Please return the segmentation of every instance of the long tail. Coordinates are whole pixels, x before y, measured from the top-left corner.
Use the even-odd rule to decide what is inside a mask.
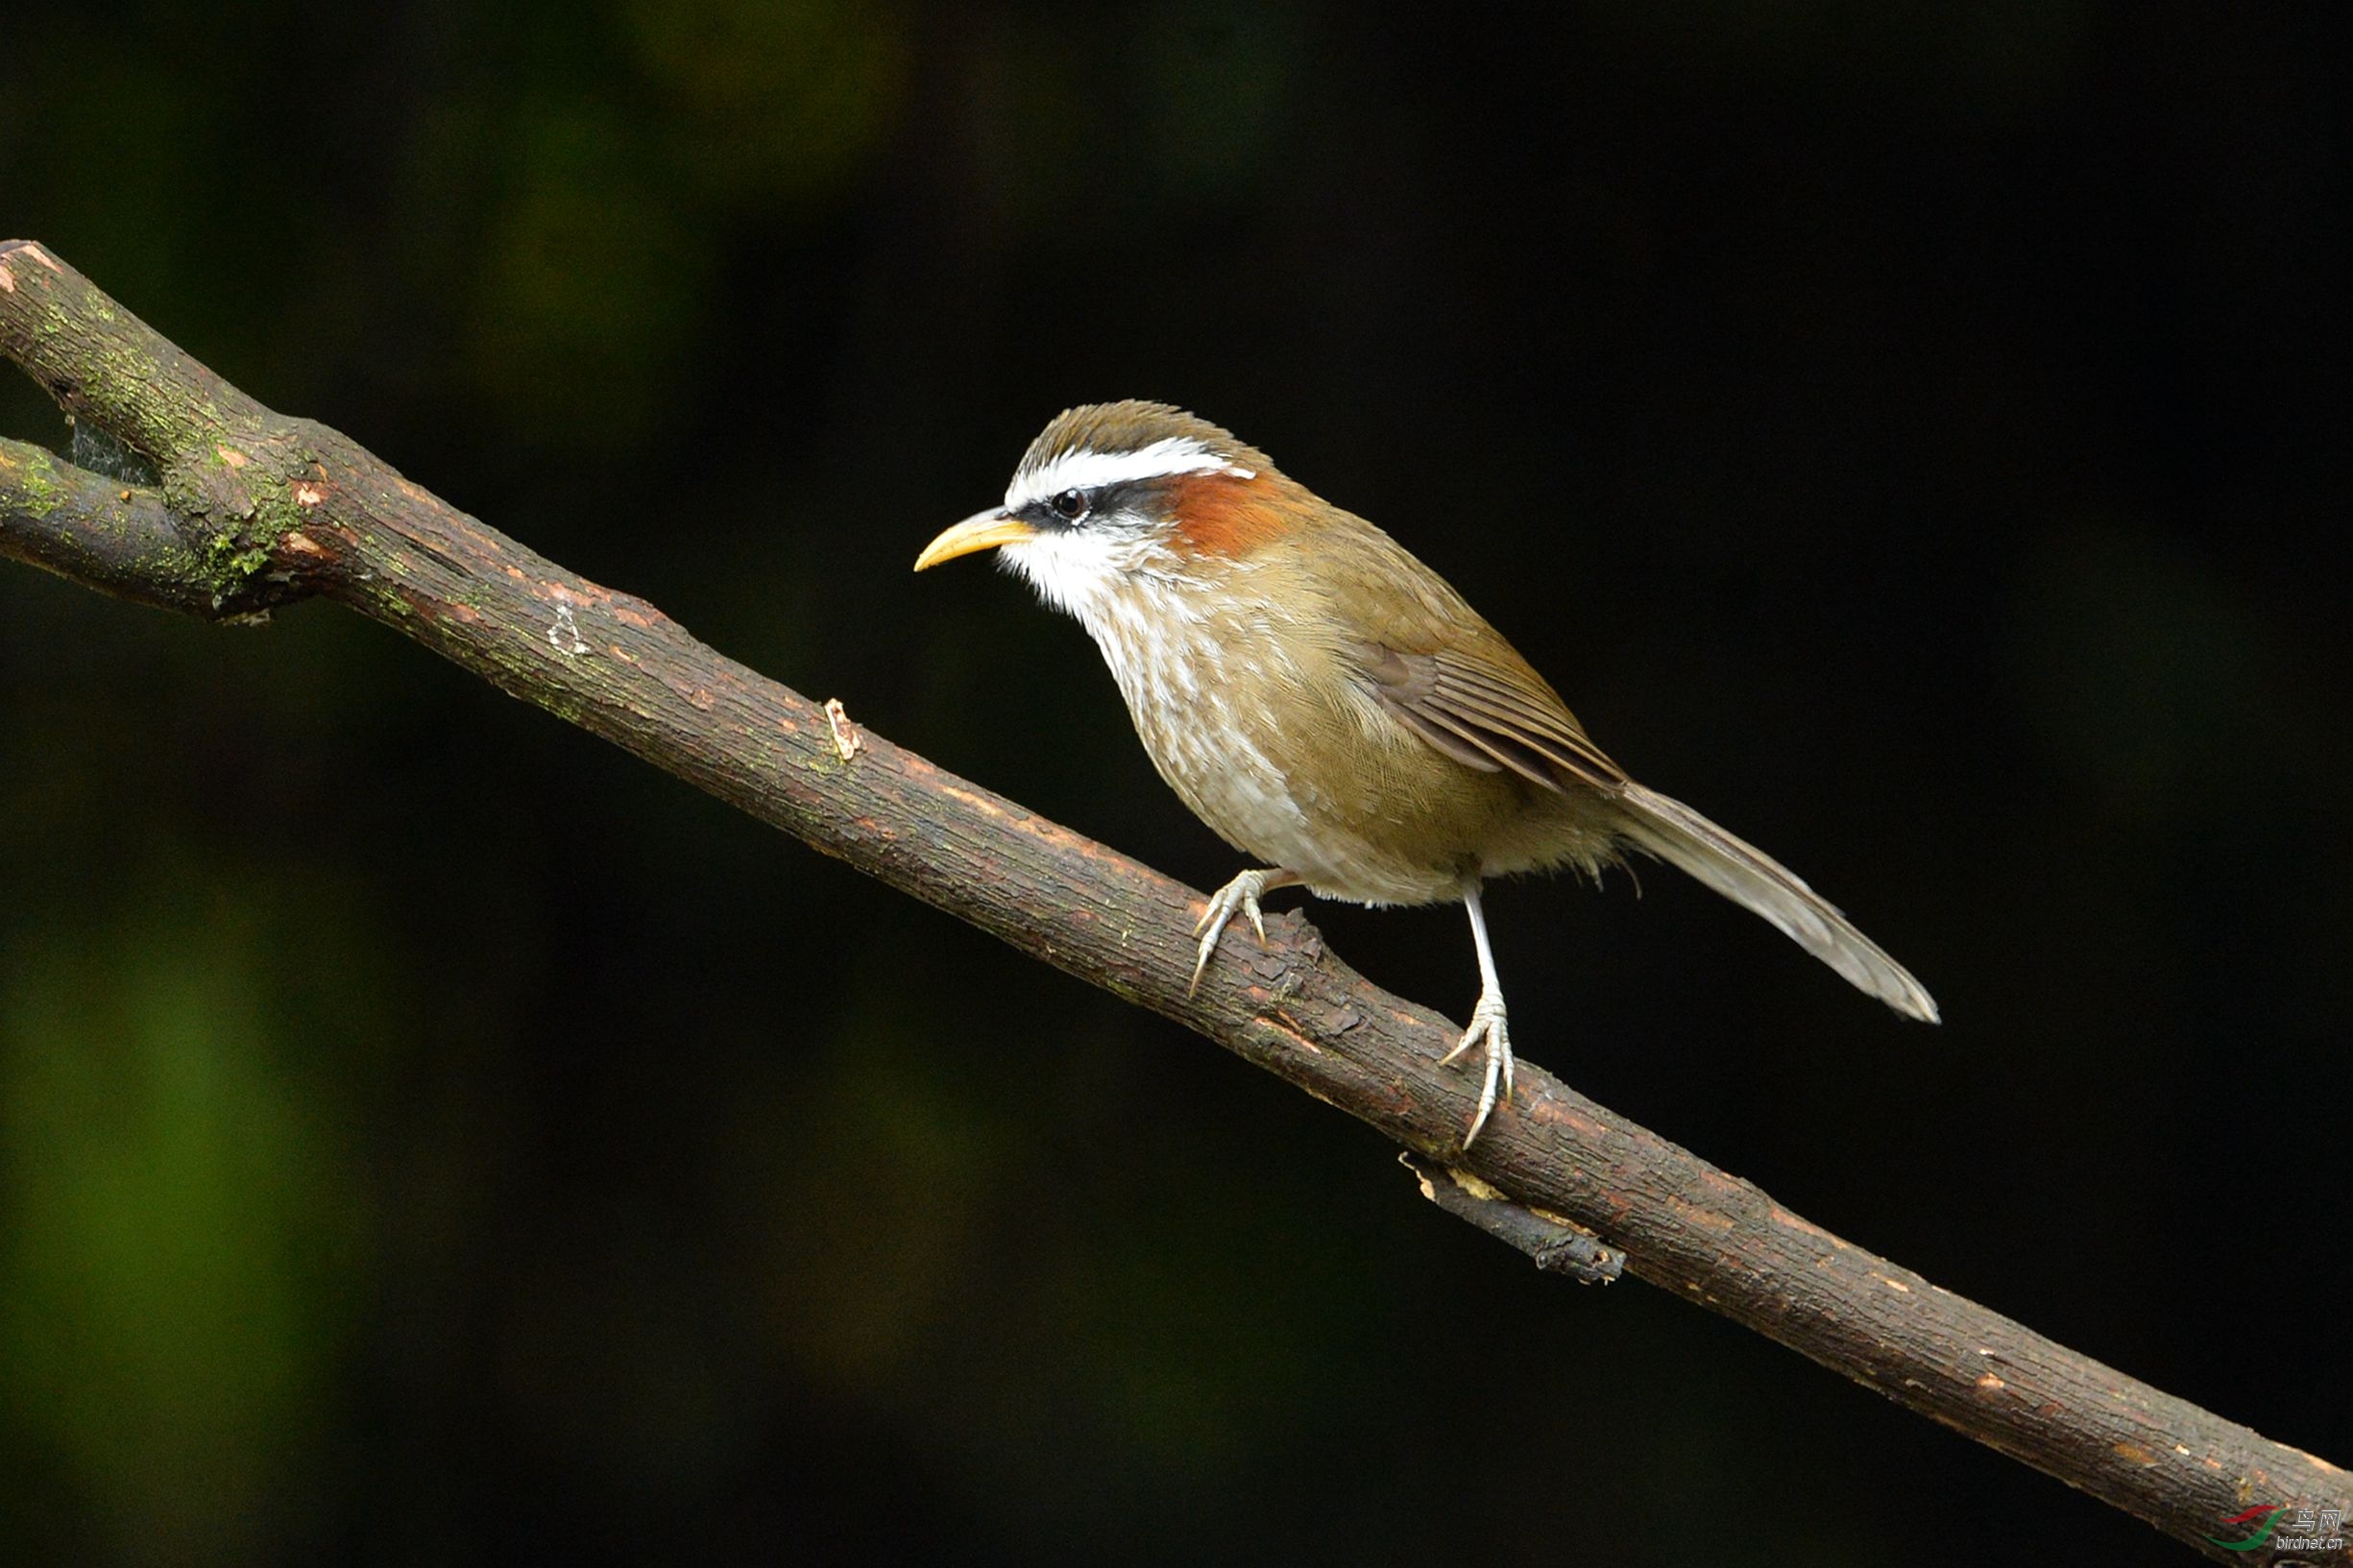
[[[1636,846],[1670,863],[1765,919],[1857,987],[1908,1016],[1934,1024],[1939,1009],[1922,984],[1837,910],[1781,864],[1680,802],[1629,783],[1619,792],[1618,799],[1628,809],[1619,831]]]

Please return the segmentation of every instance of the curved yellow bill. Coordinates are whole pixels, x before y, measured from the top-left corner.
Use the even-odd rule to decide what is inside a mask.
[[[973,516],[942,532],[922,550],[912,568],[918,571],[957,557],[1033,538],[1035,531],[1031,525],[995,509]]]

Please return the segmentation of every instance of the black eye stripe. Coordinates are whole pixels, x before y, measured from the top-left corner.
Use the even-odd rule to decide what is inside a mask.
[[[1091,509],[1098,514],[1124,510],[1133,505],[1153,481],[1140,480],[1123,480],[1097,487],[1090,495]]]
[[[1162,475],[1146,478],[1115,480],[1090,487],[1067,486],[1052,494],[1026,501],[1016,514],[1035,525],[1048,528],[1069,528],[1141,507],[1147,508],[1167,481]]]

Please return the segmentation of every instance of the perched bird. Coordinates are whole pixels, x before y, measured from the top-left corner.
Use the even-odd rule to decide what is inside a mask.
[[[1685,805],[1637,784],[1592,742],[1551,686],[1443,580],[1375,525],[1319,497],[1226,431],[1170,405],[1133,400],[1072,408],[1050,422],[1021,459],[1002,504],[946,529],[920,553],[915,570],[992,546],[1052,604],[1077,616],[1103,651],[1157,772],[1209,827],[1264,866],[1245,870],[1211,897],[1201,920],[1195,983],[1234,914],[1246,915],[1264,941],[1260,895],[1295,883],[1322,896],[1374,905],[1461,901],[1469,916],[1483,990],[1450,1063],[1484,1043],[1487,1070],[1466,1148],[1512,1090],[1513,1059],[1503,997],[1480,901],[1485,878],[1567,865],[1593,876],[1631,848],[1665,860],[1763,917],[1859,988],[1910,1017],[1934,1023],[1938,1009],[1915,978],[1790,871]]]

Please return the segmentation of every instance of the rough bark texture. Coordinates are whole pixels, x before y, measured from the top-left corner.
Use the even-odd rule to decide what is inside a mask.
[[[243,614],[303,593],[335,600],[400,631],[467,669],[1035,956],[1181,1023],[1405,1145],[1427,1190],[1464,1217],[1581,1277],[1626,1269],[1746,1325],[1912,1409],[2066,1482],[2224,1561],[2307,1560],[2273,1545],[2235,1554],[2211,1540],[2248,1532],[2222,1522],[2257,1504],[2353,1510],[2353,1476],[2080,1356],[1792,1215],[1760,1191],[1520,1064],[1518,1095],[1466,1155],[1459,1143],[1476,1100],[1477,1075],[1438,1068],[1459,1031],[1436,1013],[1372,987],[1338,959],[1297,914],[1272,918],[1265,951],[1232,933],[1195,995],[1186,993],[1198,893],[928,762],[701,644],[647,602],[589,583],[443,502],[332,429],[274,414],[220,380],[36,244],[0,243],[0,348],[65,406],[152,459],[162,481],[154,492],[73,470],[36,447],[0,441],[0,549],[112,593],[203,615]]]

